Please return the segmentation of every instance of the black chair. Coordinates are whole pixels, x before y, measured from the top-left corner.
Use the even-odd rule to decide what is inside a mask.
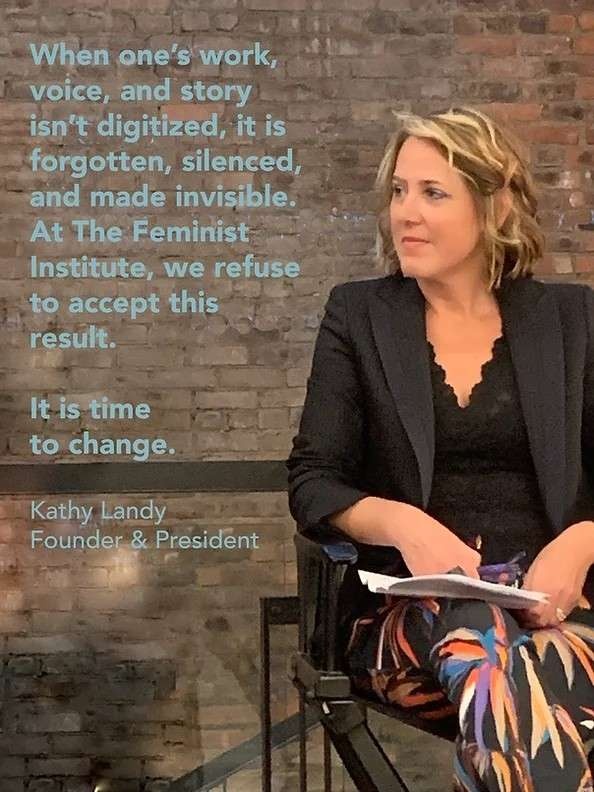
[[[353,689],[350,677],[343,672],[339,637],[337,633],[339,592],[347,567],[358,564],[357,548],[340,531],[321,526],[319,531],[308,533],[301,531],[295,535],[298,572],[298,593],[300,610],[299,633],[299,651],[292,659],[292,682],[299,690],[308,705],[315,709],[324,728],[358,790],[362,792],[411,792],[369,728],[366,714],[369,708],[441,738],[453,741],[457,732],[457,717],[451,716],[436,722],[418,719],[404,709],[384,705],[375,700],[367,699]]]

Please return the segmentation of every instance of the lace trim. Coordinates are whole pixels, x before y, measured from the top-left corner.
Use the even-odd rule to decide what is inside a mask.
[[[468,401],[466,405],[460,405],[457,395],[453,387],[447,380],[447,373],[441,364],[437,361],[435,350],[431,342],[427,339],[431,359],[435,367],[439,374],[440,381],[443,385],[458,409],[462,411],[469,409],[473,401],[473,397],[485,380],[489,368],[489,364],[495,360],[497,351],[502,345],[505,339],[503,334],[494,339],[491,349],[490,357],[483,362],[480,371],[479,379],[472,387],[468,397]]]

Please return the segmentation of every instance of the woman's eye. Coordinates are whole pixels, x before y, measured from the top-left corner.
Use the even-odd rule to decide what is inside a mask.
[[[443,193],[439,191],[432,188],[428,188],[428,189],[424,191],[432,197],[439,198],[443,197]],[[400,195],[401,187],[396,185],[392,185],[392,195]]]

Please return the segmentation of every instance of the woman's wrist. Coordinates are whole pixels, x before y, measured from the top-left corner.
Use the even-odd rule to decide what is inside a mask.
[[[594,521],[582,521],[568,526],[563,533],[568,532],[575,540],[577,546],[577,550],[589,567],[594,564]]]
[[[400,550],[407,539],[414,535],[415,529],[415,521],[424,515],[423,511],[413,505],[402,501],[385,501],[384,507],[380,510],[382,527],[383,532],[389,540],[389,544]]]

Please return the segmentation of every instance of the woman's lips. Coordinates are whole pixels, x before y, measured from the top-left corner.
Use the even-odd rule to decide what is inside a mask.
[[[412,247],[419,246],[426,244],[429,244],[426,242],[421,240],[403,239],[402,242],[403,245]]]

